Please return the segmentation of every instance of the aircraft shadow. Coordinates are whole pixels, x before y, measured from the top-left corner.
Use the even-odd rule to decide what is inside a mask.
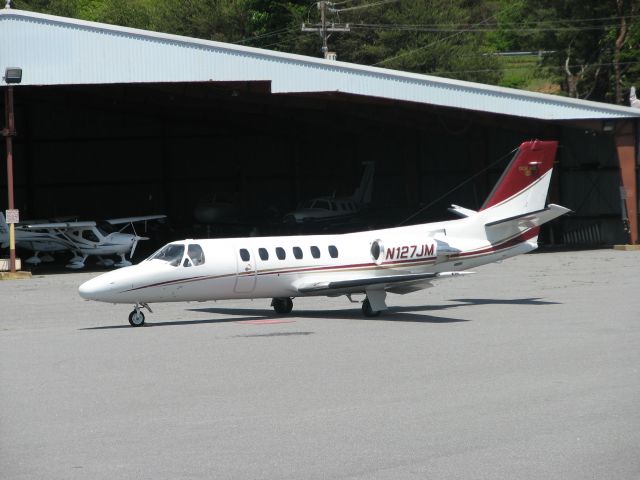
[[[188,325],[209,324],[224,323],[237,322],[238,318],[226,318],[224,319],[214,319],[170,321],[164,322],[145,322],[144,328],[160,326],[173,326]],[[77,329],[83,331],[117,329],[126,328],[133,328],[126,322],[122,324],[109,326],[89,327]],[[264,320],[265,316],[253,316],[255,317],[245,319],[248,320]]]
[[[261,315],[259,319],[272,319],[305,318],[328,319],[363,320],[427,323],[447,323],[466,322],[466,319],[459,319],[432,316],[410,313],[417,309],[411,308],[391,307],[388,311],[382,312],[380,316],[376,317],[364,317],[361,312],[360,308],[355,308],[326,311],[304,310],[294,310],[291,315],[283,316],[279,316],[269,309],[243,309],[213,308],[190,309],[191,311],[211,313],[223,315],[230,315],[239,316],[231,320],[239,322],[254,320],[256,315]]]
[[[451,299],[452,302],[459,302],[460,304],[473,305],[551,305],[560,304],[559,302],[555,302],[543,300],[537,297],[531,297],[533,298],[513,299]],[[459,305],[453,305],[454,307]]]
[[[539,298],[525,298],[521,299],[452,299],[453,304],[406,306],[392,306],[378,317],[363,317],[360,308],[353,308],[327,311],[307,310],[294,310],[292,315],[296,317],[309,318],[324,318],[347,319],[427,323],[451,323],[466,322],[471,320],[451,318],[421,314],[415,312],[424,312],[446,310],[473,305],[527,305],[536,306],[557,304],[557,302],[544,301]],[[241,321],[254,320],[258,316],[263,319],[268,318],[290,318],[286,316],[278,317],[271,309],[255,309],[237,308],[233,309],[221,307],[190,308],[193,312],[203,312],[224,315],[234,315],[241,316],[230,321]]]
[[[463,323],[471,320],[438,316],[415,312],[425,312],[447,310],[473,305],[519,305],[540,306],[558,304],[558,302],[545,301],[538,298],[506,299],[452,299],[451,301],[456,303],[437,305],[393,306],[377,317],[363,317],[359,307],[337,310],[326,311],[306,310],[294,310],[291,316],[278,316],[270,309],[225,308],[219,307],[191,308],[189,311],[214,314],[227,316],[227,318],[217,319],[188,320],[160,322],[147,322],[144,327],[179,326],[213,324],[235,322],[246,322],[270,319],[312,318],[323,319],[336,319],[374,321],[425,323],[437,324],[442,323]],[[78,330],[102,330],[126,328],[132,328],[126,323],[118,325],[82,328]]]

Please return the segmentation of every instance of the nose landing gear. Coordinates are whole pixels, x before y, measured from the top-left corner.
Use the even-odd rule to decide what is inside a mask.
[[[145,308],[151,313],[153,313],[149,306],[145,303],[143,303],[134,305],[134,309],[129,315],[128,319],[131,326],[135,327],[139,327],[144,325],[145,321],[145,316],[141,309]]]

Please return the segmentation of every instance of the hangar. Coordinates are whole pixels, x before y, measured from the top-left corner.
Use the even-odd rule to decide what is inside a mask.
[[[10,9],[0,10],[0,71],[12,66],[22,69],[22,82],[14,87],[16,125],[15,152],[15,197],[23,218],[74,215],[89,218],[166,213],[177,230],[194,230],[194,207],[205,198],[222,198],[238,206],[250,222],[276,223],[302,200],[330,193],[349,194],[358,182],[363,160],[377,162],[370,224],[389,227],[421,208],[413,223],[443,219],[451,201],[469,208],[479,207],[509,159],[508,153],[522,141],[530,138],[557,139],[561,144],[551,200],[574,210],[545,233],[542,240],[556,244],[612,244],[638,241],[637,179],[639,110],[630,108],[284,53]],[[0,205],[5,205],[7,178],[3,168],[0,177]]]

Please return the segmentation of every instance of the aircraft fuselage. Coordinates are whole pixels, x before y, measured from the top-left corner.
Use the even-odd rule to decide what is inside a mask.
[[[83,284],[79,292],[84,298],[115,303],[145,303],[252,298],[292,297],[315,294],[313,292],[301,294],[299,288],[301,284],[316,284],[348,278],[461,271],[536,249],[536,243],[507,242],[497,245],[468,238],[456,238],[446,234],[447,227],[455,223],[463,223],[465,219],[437,224],[429,224],[429,228],[411,227],[336,235],[260,237],[221,239],[186,240],[170,244],[185,246],[181,259],[173,263],[151,258],[136,265],[110,272]],[[188,245],[200,245],[204,254],[204,262],[197,266],[188,256]],[[364,293],[364,287],[339,289],[335,294]],[[375,244],[380,249],[376,259],[372,250]]]

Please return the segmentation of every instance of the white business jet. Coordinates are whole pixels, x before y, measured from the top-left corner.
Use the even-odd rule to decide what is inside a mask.
[[[32,250],[35,254],[24,261],[29,264],[37,265],[44,261],[50,261],[54,260],[48,253],[63,251],[71,251],[75,254],[66,267],[73,269],[80,269],[84,267],[86,259],[91,255],[99,257],[99,264],[107,267],[114,266],[119,267],[130,266],[131,262],[124,257],[128,254],[132,258],[138,241],[149,239],[137,235],[132,223],[163,219],[165,215],[144,216],[110,219],[103,222],[87,221],[20,224],[16,225],[16,245],[21,248]],[[8,243],[8,227],[4,216],[0,212],[0,242],[4,248]],[[117,262],[104,256],[117,255],[121,259]],[[122,231],[130,226],[134,229],[133,235]],[[40,257],[40,252],[45,252],[46,256]],[[117,231],[116,226],[125,225]]]
[[[133,326],[142,326],[146,320],[142,309],[155,302],[263,298],[273,298],[271,303],[277,314],[288,314],[293,308],[292,298],[303,296],[332,296],[365,294],[362,309],[365,316],[375,316],[386,309],[386,293],[405,294],[432,286],[432,282],[441,278],[462,275],[464,270],[532,251],[536,248],[539,226],[568,212],[566,208],[552,204],[545,206],[557,145],[556,141],[530,141],[522,144],[480,211],[454,207],[454,211],[463,218],[440,222],[362,232],[334,235],[263,237],[224,239],[186,240],[170,243],[139,264],[101,275],[82,284],[78,293],[86,299],[112,303],[129,303],[135,305],[128,322]]]

